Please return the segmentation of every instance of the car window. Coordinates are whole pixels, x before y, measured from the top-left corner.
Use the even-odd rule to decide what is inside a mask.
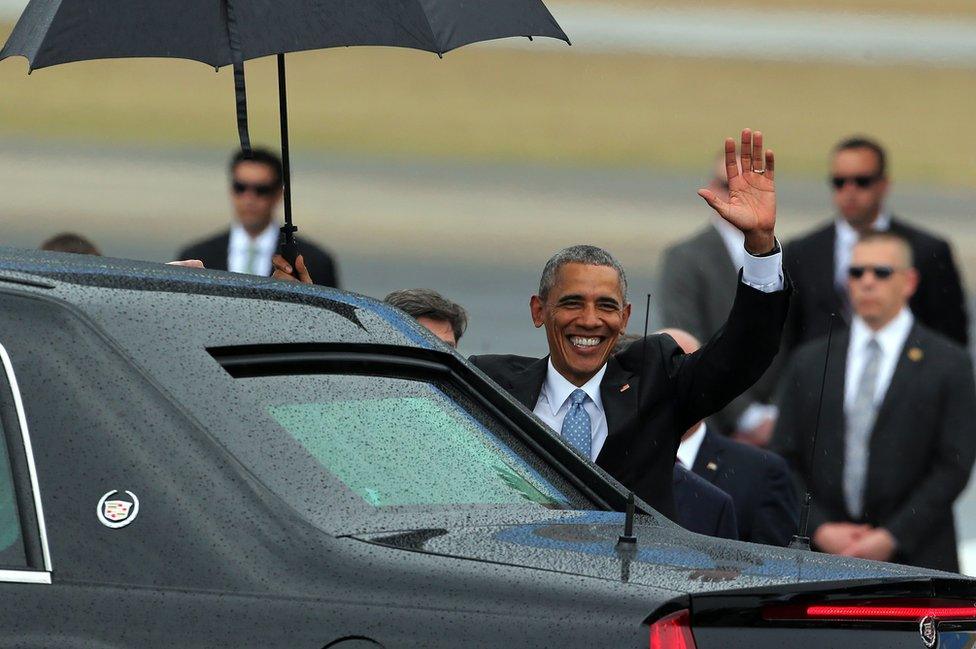
[[[27,566],[27,562],[23,539],[19,513],[7,443],[6,431],[4,429],[3,418],[0,418],[0,567],[10,567],[23,568]],[[6,385],[0,382],[0,389],[9,389]]]
[[[343,377],[341,382],[324,380],[332,384],[296,404],[289,402],[267,406],[270,416],[326,469],[369,504],[376,507],[400,505],[531,504],[553,508],[569,506],[567,499],[497,436],[439,388],[424,382],[387,378]],[[370,395],[381,386],[381,395]]]
[[[549,508],[570,508],[569,499],[526,460],[486,420],[484,414],[467,410],[454,389],[421,381],[384,377],[317,375],[302,378],[306,388],[289,397],[287,385],[296,381],[283,377],[244,380],[278,385],[277,395],[264,408],[283,432],[295,440],[327,471],[372,507],[464,505],[522,505]]]

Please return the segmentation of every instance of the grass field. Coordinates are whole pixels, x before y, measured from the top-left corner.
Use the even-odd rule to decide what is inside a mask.
[[[289,56],[289,100],[293,144],[298,149],[406,156],[425,156],[537,162],[560,165],[654,166],[699,170],[724,137],[744,126],[765,129],[785,172],[821,176],[827,149],[839,136],[862,131],[880,137],[893,151],[893,169],[899,180],[976,187],[976,129],[971,128],[972,106],[976,105],[976,71],[788,64],[503,50],[479,47],[452,52],[443,59],[413,51],[372,48],[320,51]],[[194,62],[151,60],[85,62],[36,71],[29,78],[22,58],[0,63],[0,135],[95,143],[233,147],[236,143],[232,75]],[[247,63],[253,141],[277,144],[277,104],[273,59]]]

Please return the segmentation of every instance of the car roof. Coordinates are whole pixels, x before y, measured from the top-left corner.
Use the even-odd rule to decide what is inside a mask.
[[[0,288],[32,293],[67,302],[116,336],[126,337],[125,318],[119,318],[120,308],[132,315],[179,311],[183,326],[213,332],[221,331],[224,335],[210,344],[289,343],[304,339],[317,342],[369,343],[446,350],[429,332],[399,310],[373,298],[336,289],[227,272],[124,259],[13,248],[0,246]],[[302,321],[314,318],[314,328]],[[134,326],[140,319],[132,317],[131,322]]]

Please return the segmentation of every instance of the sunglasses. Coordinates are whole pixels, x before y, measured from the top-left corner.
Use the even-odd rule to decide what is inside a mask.
[[[276,185],[272,184],[253,184],[236,181],[232,181],[232,187],[233,193],[239,195],[243,194],[249,190],[253,191],[257,196],[264,197],[271,196],[277,189]]]
[[[877,279],[882,280],[886,280],[892,276],[896,269],[890,266],[849,266],[848,271],[849,277],[856,280],[862,278],[866,272],[872,272]]]
[[[861,175],[852,177],[836,176],[830,177],[830,183],[835,190],[839,190],[849,183],[853,183],[857,188],[864,189],[870,187],[881,178],[876,175]]]

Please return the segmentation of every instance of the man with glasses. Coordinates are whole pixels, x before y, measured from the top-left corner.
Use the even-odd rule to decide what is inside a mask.
[[[846,278],[853,317],[849,331],[835,331],[829,341],[824,337],[798,348],[783,378],[779,415],[772,445],[790,464],[801,490],[812,494],[809,527],[815,547],[824,552],[953,571],[959,570],[952,504],[966,486],[976,455],[976,387],[968,352],[920,323],[907,306],[920,281],[908,241],[891,231],[865,234],[852,249]]]
[[[846,275],[852,249],[859,238],[872,231],[892,231],[907,240],[912,250],[919,275],[918,287],[909,303],[912,313],[921,323],[963,345],[968,344],[968,317],[960,277],[947,242],[925,231],[909,225],[886,210],[885,202],[890,183],[887,171],[887,155],[881,144],[866,138],[857,137],[844,140],[835,146],[831,155],[829,183],[837,216],[833,222],[787,245],[783,259],[797,289],[785,335],[787,348],[826,335],[831,312],[836,314],[848,325],[853,311],[846,292]]]
[[[239,151],[232,157],[230,164],[230,190],[234,219],[230,228],[208,239],[192,244],[177,255],[178,260],[200,260],[206,268],[264,276],[269,276],[272,271],[272,258],[278,249],[279,227],[274,214],[282,198],[282,163],[278,156],[265,149],[256,148],[249,155]],[[331,255],[303,237],[298,245],[306,266],[320,285],[338,287],[337,271]]]

